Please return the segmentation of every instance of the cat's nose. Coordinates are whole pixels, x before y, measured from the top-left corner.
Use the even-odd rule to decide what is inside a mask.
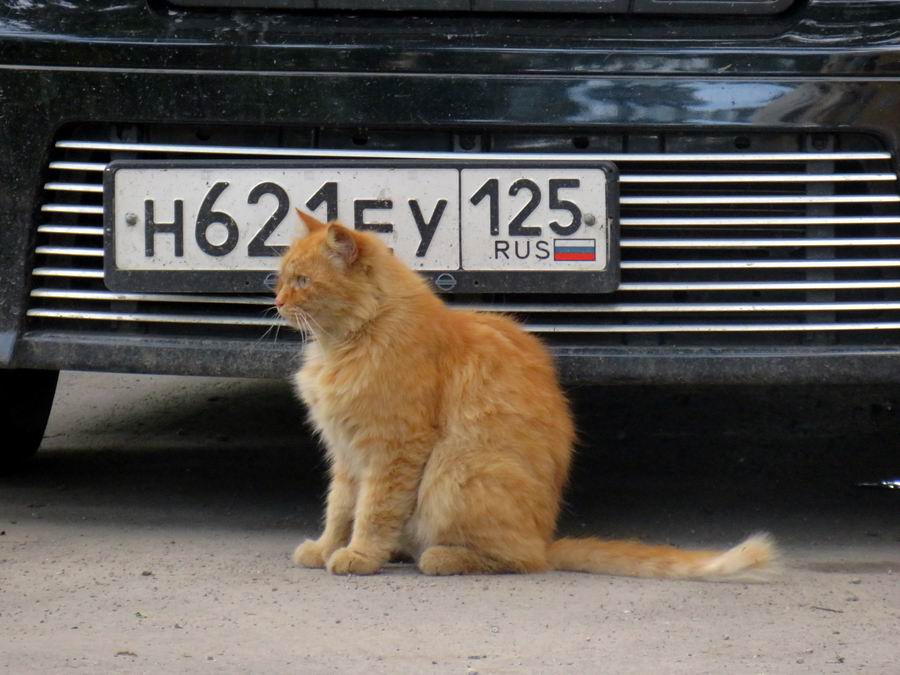
[[[275,299],[275,306],[280,309],[284,305],[284,301],[280,295],[277,295]]]

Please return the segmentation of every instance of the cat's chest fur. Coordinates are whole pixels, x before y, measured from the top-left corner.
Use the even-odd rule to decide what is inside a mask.
[[[295,377],[296,390],[308,409],[310,420],[317,432],[323,436],[332,459],[339,459],[352,473],[359,474],[363,471],[374,449],[390,440],[383,437],[390,426],[382,423],[388,415],[383,387],[377,385],[377,377],[372,372],[372,366],[351,357],[341,359],[327,358],[317,343],[310,343],[304,351],[304,364]]]

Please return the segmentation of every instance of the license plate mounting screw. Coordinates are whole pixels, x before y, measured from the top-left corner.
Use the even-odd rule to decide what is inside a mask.
[[[583,218],[585,225],[590,226],[595,225],[596,221],[596,217],[590,213],[586,213]]]
[[[125,223],[130,226],[135,226],[138,222],[138,216],[134,213],[129,212],[125,216]]]
[[[453,275],[448,273],[442,273],[435,278],[435,284],[441,291],[448,292],[454,289],[457,285],[457,281]]]

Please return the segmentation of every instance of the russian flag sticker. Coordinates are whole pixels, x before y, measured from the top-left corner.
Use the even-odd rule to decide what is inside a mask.
[[[554,257],[554,261],[596,261],[596,239],[554,239],[553,245]]]

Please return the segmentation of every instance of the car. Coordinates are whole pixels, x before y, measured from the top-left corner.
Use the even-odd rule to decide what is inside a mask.
[[[303,232],[295,208],[378,232],[452,304],[510,313],[549,342],[565,383],[861,383],[897,381],[900,370],[900,197],[896,188],[900,121],[900,1],[798,0],[85,0],[78,2],[6,2],[0,20],[0,371],[4,428],[15,427],[25,440],[5,447],[2,464],[10,467],[38,448],[60,369],[281,378],[292,366],[300,337],[279,329],[266,281],[286,243]]]

